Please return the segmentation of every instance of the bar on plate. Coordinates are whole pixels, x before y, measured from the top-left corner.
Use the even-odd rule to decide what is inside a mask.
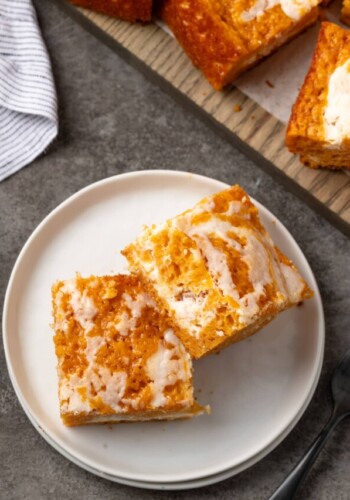
[[[162,309],[166,310],[182,341],[192,357],[199,358],[209,353],[220,350],[230,344],[244,339],[262,328],[279,313],[314,295],[294,265],[276,246],[260,221],[258,210],[241,187],[237,185],[202,200],[193,208],[165,222],[145,228],[139,237],[122,252],[128,260],[130,271],[141,276],[152,295]]]
[[[52,299],[55,331],[54,340],[58,364],[59,395],[60,411],[63,422],[69,426],[88,424],[190,418],[208,410],[195,403],[193,394],[191,358],[171,327],[165,315],[159,311],[153,299],[146,293],[137,277],[124,275],[82,278],[78,274],[75,279],[57,282],[52,288]]]

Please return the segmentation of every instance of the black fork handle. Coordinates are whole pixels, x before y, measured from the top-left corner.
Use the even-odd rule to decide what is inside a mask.
[[[269,500],[292,500],[301,483],[308,473],[320,452],[334,429],[337,425],[347,415],[339,415],[335,411],[332,416],[324,428],[299,462],[286,478],[281,484]]]

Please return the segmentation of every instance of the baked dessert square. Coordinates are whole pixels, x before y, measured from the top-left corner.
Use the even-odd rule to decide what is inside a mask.
[[[114,17],[131,22],[141,21],[146,22],[151,20],[153,0],[69,0],[75,5],[96,11]]]
[[[260,221],[258,211],[244,190],[237,185],[226,190],[205,198],[193,208],[161,224],[145,227],[141,235],[122,252],[128,259],[130,270],[141,277],[160,307],[167,311],[182,341],[192,357],[199,358],[211,352],[220,350],[230,344],[241,340],[256,332],[268,323],[280,312],[312,296],[312,292],[291,261],[276,247]]]
[[[350,0],[343,0],[342,8],[341,13],[341,21],[346,24],[350,26]]]
[[[292,153],[299,154],[302,162],[312,168],[325,167],[335,169],[350,167],[350,32],[332,23],[324,22],[321,27],[311,65],[293,108],[287,130],[286,137],[286,145]]]
[[[158,309],[155,303],[142,287],[137,277],[125,275],[83,278],[78,275],[75,279],[57,282],[52,288],[52,299],[55,331],[54,340],[58,366],[60,412],[64,423],[69,426],[85,424],[126,421],[167,420],[192,417],[206,410],[195,402],[193,394],[191,358],[169,325],[167,319]]]
[[[169,27],[180,44],[195,65],[200,68],[213,87],[218,90],[230,83],[241,73],[300,33],[316,21],[319,11],[317,7],[321,0],[166,0],[159,0],[156,9],[157,13]]]

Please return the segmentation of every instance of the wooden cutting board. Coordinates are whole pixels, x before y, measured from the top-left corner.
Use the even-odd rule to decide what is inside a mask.
[[[212,125],[217,132],[223,135],[260,167],[270,173],[347,235],[350,236],[350,177],[342,171],[314,170],[303,166],[295,156],[288,152],[284,144],[285,132],[285,125],[240,91],[233,87],[222,92],[215,92],[202,75],[193,65],[175,40],[155,24],[143,25],[131,24],[83,9],[78,9],[64,0],[55,0],[72,17],[103,42],[136,67],[148,78],[164,89],[181,104],[195,113]]]

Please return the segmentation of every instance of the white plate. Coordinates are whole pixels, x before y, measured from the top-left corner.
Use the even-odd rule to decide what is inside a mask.
[[[56,279],[73,277],[78,270],[84,275],[122,272],[127,268],[119,251],[139,233],[142,225],[161,221],[191,206],[201,198],[227,187],[219,181],[187,173],[171,171],[141,171],[109,178],[85,188],[60,205],[36,229],[24,247],[15,265],[5,298],[3,332],[4,343],[9,372],[18,398],[34,425],[50,444],[74,462],[90,471],[113,480],[146,487],[186,487],[237,472],[249,466],[278,444],[300,418],[316,387],[322,363],[324,342],[324,321],[321,300],[313,274],[299,247],[285,228],[271,213],[258,204],[263,221],[281,249],[294,260],[316,294],[314,299],[281,315],[259,334],[218,354],[196,362],[195,384],[200,402],[212,404],[212,414],[188,421],[143,423],[129,425],[65,428],[60,421],[57,394],[56,363],[50,326],[51,318],[50,287]]]

